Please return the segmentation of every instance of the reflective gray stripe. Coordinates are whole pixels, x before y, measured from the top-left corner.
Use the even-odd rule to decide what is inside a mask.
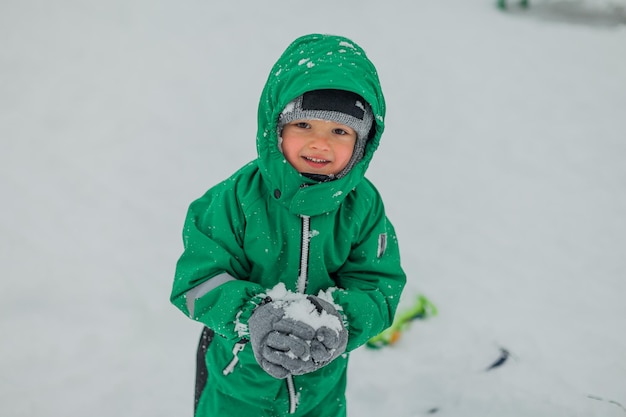
[[[226,273],[221,274],[213,277],[193,288],[186,293],[186,302],[190,317],[194,319],[195,301],[203,296],[212,290],[225,283],[236,279],[230,275]]]
[[[378,248],[377,257],[380,258],[383,256],[386,250],[387,244],[387,233],[382,233],[379,235],[378,242]]]

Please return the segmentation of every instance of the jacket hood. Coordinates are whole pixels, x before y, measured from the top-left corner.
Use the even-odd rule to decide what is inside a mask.
[[[289,45],[273,67],[261,95],[258,111],[257,149],[259,167],[264,180],[274,198],[294,214],[313,216],[335,210],[363,178],[374,153],[378,146],[384,127],[385,103],[376,69],[361,47],[347,38],[331,35],[311,34],[299,38]],[[342,178],[332,181],[319,183],[300,174],[287,162],[278,145],[277,123],[280,114],[288,103],[305,92],[320,89],[336,89],[350,91],[360,95],[370,106],[374,115],[374,124],[362,159]]]

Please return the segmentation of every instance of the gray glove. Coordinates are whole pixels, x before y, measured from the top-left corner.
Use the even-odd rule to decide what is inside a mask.
[[[271,301],[258,307],[253,313],[248,322],[251,343],[255,357],[260,366],[269,374],[280,379],[285,378],[289,375],[300,375],[312,372],[326,365],[345,351],[348,337],[347,331],[342,324],[339,331],[323,326],[316,330],[307,323],[284,317],[284,309]],[[318,314],[324,312],[336,316],[341,324],[341,317],[332,304],[313,296],[308,296],[309,301],[315,306]]]
[[[281,366],[292,375],[301,375],[315,371],[326,365],[344,352],[347,344],[348,334],[342,322],[342,318],[334,306],[330,303],[314,296],[308,296],[307,299],[315,306],[316,312],[311,314],[320,315],[324,312],[337,318],[341,327],[339,330],[321,325],[317,330],[307,324],[290,318],[284,318],[278,321],[273,325],[275,332],[270,334],[267,345],[270,349],[264,350],[264,357],[267,361]],[[307,345],[300,347],[303,340]]]
[[[339,321],[341,328],[337,330],[324,326],[317,329],[315,336],[311,342],[311,355],[313,362],[317,364],[318,368],[326,365],[340,355],[344,353],[347,345],[348,337],[348,333],[343,324],[342,318],[334,305],[316,296],[307,296],[308,300],[314,304],[319,314],[324,311],[328,314],[335,316]]]
[[[311,372],[317,369],[316,365],[311,359],[312,355],[311,348],[311,340],[316,336],[316,331],[310,326],[302,322],[288,318],[284,318],[274,324],[274,331],[269,333],[266,342],[266,346],[263,348],[262,355],[267,362],[285,369],[292,375],[300,375]]]
[[[256,308],[248,322],[250,340],[255,358],[261,367],[269,374],[279,379],[285,378],[289,375],[299,371],[306,374],[303,370],[311,356],[310,347],[307,341],[315,336],[315,330],[307,324],[284,318],[284,309],[271,301]]]

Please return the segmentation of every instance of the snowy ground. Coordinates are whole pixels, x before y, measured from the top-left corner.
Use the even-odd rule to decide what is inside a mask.
[[[514,7],[502,14],[489,0],[261,2],[224,2],[157,0],[72,1],[4,0],[0,7],[0,416],[192,416],[194,353],[200,328],[168,304],[174,264],[181,251],[181,225],[188,203],[255,155],[254,142],[257,100],[271,65],[291,40],[310,31],[343,34],[360,43],[378,66],[388,102],[388,129],[368,175],[380,188],[399,235],[408,282],[403,305],[419,293],[427,294],[439,307],[439,317],[414,324],[398,345],[382,351],[358,350],[353,356],[349,386],[350,416],[605,417],[626,416],[626,162],[626,26],[618,11],[584,14],[573,2],[545,1],[525,12]],[[500,346],[510,350],[513,358],[494,371],[483,371],[497,357]]]

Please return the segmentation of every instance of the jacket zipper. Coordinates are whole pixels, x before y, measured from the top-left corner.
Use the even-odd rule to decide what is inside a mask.
[[[298,400],[292,375],[289,375],[286,380],[287,384],[288,391],[289,397],[289,414],[294,414],[296,411],[298,404]]]
[[[240,352],[246,347],[244,346],[248,343],[248,339],[242,338],[235,344],[232,351],[233,355],[233,358],[227,366],[223,370],[223,374],[224,376],[228,375],[233,372],[235,367],[239,361],[238,354]]]
[[[310,228],[310,216],[301,216],[302,222],[301,251],[300,268],[300,273],[298,278],[297,287],[297,291],[300,293],[305,293],[306,288],[308,281],[308,269],[309,255],[310,235],[311,237]]]
[[[308,274],[309,254],[311,233],[310,230],[310,216],[301,215],[302,222],[301,243],[300,271],[297,283],[297,291],[302,294],[305,293],[308,282]],[[289,414],[295,414],[298,404],[298,400],[293,377],[294,376],[290,375],[286,378],[287,387],[289,398]]]

